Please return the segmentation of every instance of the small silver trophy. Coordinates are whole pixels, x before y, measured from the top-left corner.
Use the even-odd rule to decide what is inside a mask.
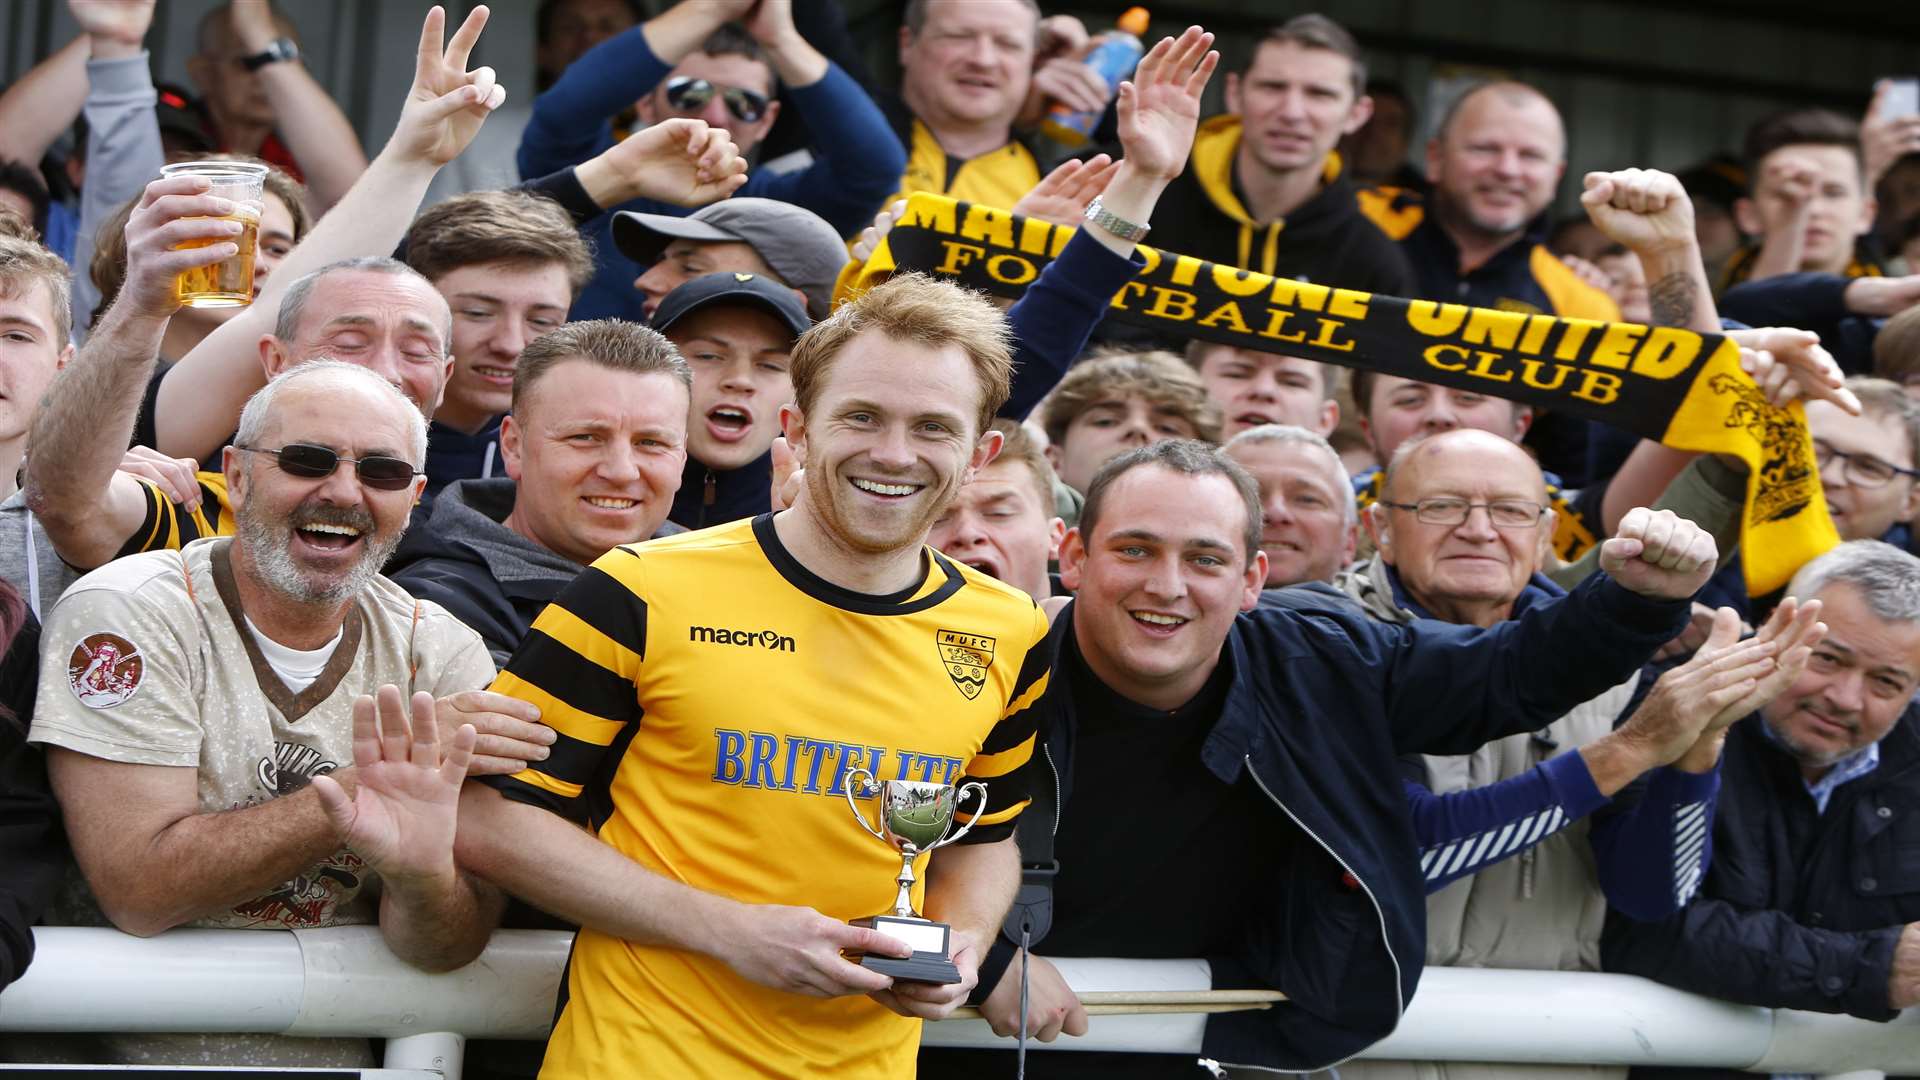
[[[847,775],[845,793],[852,814],[867,832],[898,850],[903,860],[897,879],[898,891],[892,912],[854,921],[902,941],[913,949],[913,955],[905,959],[867,954],[861,958],[861,966],[898,979],[939,984],[959,983],[960,975],[950,955],[950,925],[922,918],[912,908],[910,893],[915,880],[914,863],[919,855],[959,840],[986,809],[986,785],[973,781],[963,785],[903,780],[878,781],[867,769],[854,769]],[[868,823],[856,800],[856,790],[864,794],[877,788],[879,799],[879,829]],[[977,801],[973,819],[949,835],[958,804],[972,791]]]

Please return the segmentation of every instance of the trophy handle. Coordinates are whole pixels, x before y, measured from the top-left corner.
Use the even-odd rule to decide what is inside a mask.
[[[874,777],[870,771],[862,768],[856,768],[848,773],[845,779],[844,795],[854,817],[863,828],[877,839],[891,843],[885,835],[870,825],[855,800],[856,779],[862,779],[858,786],[861,790],[873,785]]]
[[[961,785],[956,795],[954,804],[956,809],[966,798],[970,790],[977,791],[978,807],[970,820],[956,831],[944,836],[924,850],[929,851],[955,842],[965,835],[986,809],[987,790],[982,782],[972,781]]]

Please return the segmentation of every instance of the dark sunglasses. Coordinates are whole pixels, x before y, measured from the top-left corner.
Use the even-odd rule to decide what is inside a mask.
[[[728,111],[741,122],[750,123],[757,121],[763,116],[768,105],[768,99],[765,95],[739,87],[720,87],[703,78],[682,76],[668,79],[664,85],[665,98],[674,109],[689,112],[699,110],[708,104],[716,92],[720,94]]]
[[[319,445],[295,443],[276,450],[241,446],[234,447],[244,452],[269,454],[276,457],[282,471],[294,476],[316,479],[330,476],[342,462],[354,465],[359,480],[368,487],[385,491],[405,490],[420,473],[407,460],[388,456],[373,456],[357,459],[343,457],[332,449]]]

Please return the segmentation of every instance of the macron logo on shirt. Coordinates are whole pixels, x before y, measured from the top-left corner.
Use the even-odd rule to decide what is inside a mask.
[[[690,627],[689,642],[745,647],[759,647],[769,651],[796,652],[795,639],[771,629],[761,630],[743,630],[695,625]]]

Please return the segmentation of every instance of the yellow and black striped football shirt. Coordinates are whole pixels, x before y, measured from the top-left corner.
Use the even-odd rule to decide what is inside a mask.
[[[136,477],[146,500],[145,516],[141,525],[128,539],[115,558],[156,550],[178,550],[194,540],[213,536],[232,535],[236,528],[228,498],[227,483],[224,473],[202,470],[195,475],[202,494],[199,505],[191,511],[169,501],[158,487],[145,479]]]
[[[771,515],[611,551],[591,566],[542,613],[493,689],[536,703],[559,737],[546,762],[495,783],[507,796],[589,822],[599,838],[653,873],[748,903],[804,905],[845,921],[890,909],[900,857],[854,822],[843,794],[850,771],[865,768],[880,778],[986,783],[988,804],[963,843],[1005,839],[1028,799],[1038,699],[1048,683],[1047,620],[1027,595],[926,549],[924,580],[899,595],[849,593],[809,572],[780,544]],[[585,929],[576,942],[542,1077],[660,1076],[890,1078],[912,1074],[920,1026],[862,996],[825,1000],[775,991],[746,981],[717,960],[680,950],[640,946]]]

